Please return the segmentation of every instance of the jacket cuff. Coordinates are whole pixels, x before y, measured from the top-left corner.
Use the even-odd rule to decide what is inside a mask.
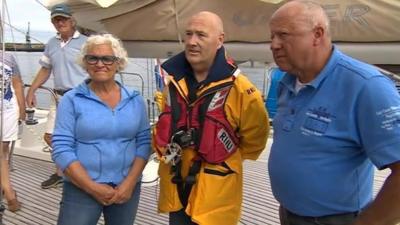
[[[63,171],[69,167],[69,165],[75,161],[77,161],[77,158],[73,156],[63,156],[65,157],[61,157],[53,158],[53,160],[59,168]]]
[[[138,148],[136,153],[136,157],[139,157],[145,159],[147,161],[149,158],[151,154],[150,147],[150,145],[144,145],[146,146],[142,146]]]

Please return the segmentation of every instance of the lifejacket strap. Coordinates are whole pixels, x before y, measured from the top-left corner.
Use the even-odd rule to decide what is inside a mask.
[[[200,172],[201,166],[201,161],[199,160],[195,160],[197,161],[194,161],[191,167],[190,167],[188,176],[183,180],[182,178],[181,171],[181,162],[180,162],[175,166],[174,170],[175,174],[171,181],[177,185],[177,189],[179,197],[180,200],[182,205],[186,208],[186,207],[188,203],[188,199],[194,184],[196,183],[196,177],[199,172]]]
[[[177,91],[174,86],[175,85],[170,84],[169,87],[169,92],[171,103],[170,101],[171,107],[171,113],[172,118],[171,127],[171,134],[174,134],[178,129],[177,124],[179,120],[181,113],[181,109],[179,104],[177,100]]]
[[[194,184],[196,183],[196,177],[197,175],[200,171],[202,162],[199,160],[195,160],[197,161],[194,161],[191,167],[190,167],[188,176],[186,177],[184,185],[185,185],[183,192],[183,199],[181,199],[182,204],[186,207],[188,202],[188,199]]]
[[[219,164],[228,170],[227,172],[222,172],[217,170],[207,169],[209,168],[204,168],[204,173],[215,175],[221,176],[225,176],[229,175],[233,173],[234,173],[236,172],[232,170],[226,163],[227,162],[221,162],[223,163]]]

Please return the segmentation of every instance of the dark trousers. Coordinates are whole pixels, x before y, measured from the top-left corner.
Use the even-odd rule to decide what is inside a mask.
[[[169,225],[197,225],[196,223],[192,222],[190,216],[189,216],[185,213],[184,209],[182,209],[176,212],[170,212],[169,215]]]
[[[281,225],[350,225],[356,218],[358,214],[358,212],[340,214],[332,215],[317,217],[313,217],[303,216],[297,215],[287,210],[281,206],[280,205],[279,212],[279,213]]]

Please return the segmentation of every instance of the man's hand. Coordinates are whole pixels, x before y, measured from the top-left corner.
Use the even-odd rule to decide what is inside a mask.
[[[21,109],[20,107],[19,112],[19,120],[21,121],[25,121],[26,117],[26,115],[25,108],[23,108]]]
[[[35,107],[37,103],[35,93],[32,89],[29,89],[26,96],[26,103],[29,108],[31,108]]]

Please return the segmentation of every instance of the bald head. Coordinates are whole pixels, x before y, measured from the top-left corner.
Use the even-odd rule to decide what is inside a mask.
[[[329,24],[329,19],[325,12],[321,6],[311,1],[298,0],[294,0],[287,3],[280,7],[271,17],[271,21],[285,19],[292,23],[295,26],[299,28],[309,29],[313,29],[316,27],[320,27],[324,29],[327,36],[331,36],[329,34],[330,25]]]
[[[223,27],[222,21],[220,17],[214,13],[206,11],[202,11],[192,16],[189,20],[186,27],[185,36],[185,54],[186,58],[192,67],[196,78],[199,82],[205,79],[208,74],[208,70],[210,69],[213,64],[217,52],[223,45],[224,38]]]
[[[295,0],[287,3],[280,7],[272,16],[270,22],[271,45],[270,46],[275,61],[281,69],[297,76],[301,82],[308,82],[315,78],[325,65],[329,59],[332,49],[331,39],[329,33],[329,21],[322,7],[317,4],[310,1],[305,1]]]
[[[190,18],[188,22],[188,26],[189,25],[195,21],[202,20],[202,21],[206,21],[216,32],[220,34],[224,33],[223,30],[223,23],[221,19],[217,14],[207,11],[202,11],[198,13],[197,13]]]

